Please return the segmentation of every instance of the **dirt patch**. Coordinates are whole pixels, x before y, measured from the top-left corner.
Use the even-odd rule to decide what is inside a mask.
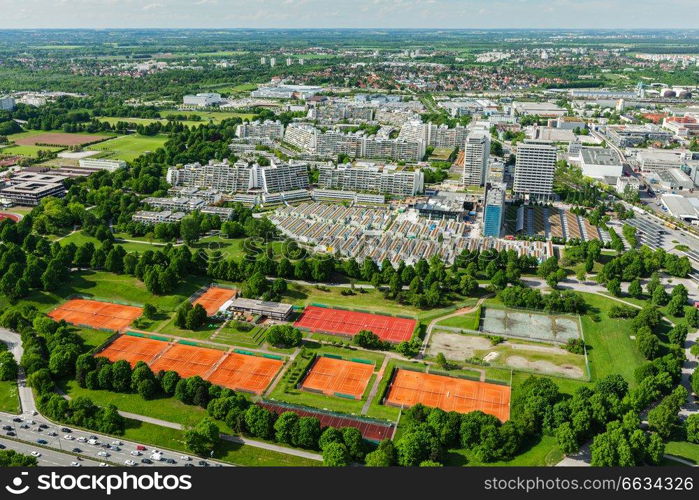
[[[111,137],[79,134],[61,133],[46,133],[14,139],[14,142],[19,145],[56,146],[73,146],[93,144],[110,138]]]
[[[474,350],[484,350],[492,347],[490,340],[482,337],[470,335],[465,335],[454,333],[434,332],[431,337],[427,355],[435,356],[440,352],[444,354],[446,358],[461,361],[474,355]]]
[[[505,359],[505,364],[513,368],[524,369],[535,371],[546,374],[556,374],[574,378],[583,378],[583,371],[578,367],[567,364],[561,365],[557,365],[548,361],[541,360],[535,361],[531,361],[521,356],[510,356]]]

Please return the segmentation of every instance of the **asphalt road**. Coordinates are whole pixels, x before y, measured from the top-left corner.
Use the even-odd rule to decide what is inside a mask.
[[[80,466],[98,466],[100,462],[86,459],[79,459],[74,455],[53,450],[49,450],[34,446],[28,443],[19,442],[4,438],[0,438],[0,444],[9,450],[10,449],[29,456],[33,452],[37,452],[41,454],[37,459],[39,466],[75,466],[76,462]]]

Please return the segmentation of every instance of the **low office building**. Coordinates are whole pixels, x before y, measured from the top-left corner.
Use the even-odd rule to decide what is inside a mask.
[[[654,190],[665,191],[674,191],[691,190],[695,188],[693,181],[681,169],[666,169],[646,173],[644,176],[647,179]]]
[[[195,95],[185,95],[183,98],[183,106],[203,107],[207,107],[216,105],[222,102],[221,94],[216,93],[199,93]]]
[[[616,191],[621,194],[625,193],[627,189],[631,189],[639,191],[643,189],[643,184],[639,178],[631,176],[628,177],[624,176],[619,176],[616,182]]]
[[[175,212],[167,210],[162,211],[137,211],[132,217],[132,221],[152,225],[150,224],[167,223],[174,223],[179,222],[187,215],[183,212]]]
[[[285,321],[290,317],[293,310],[293,306],[288,304],[244,298],[236,298],[231,300],[228,307],[228,311],[246,314],[263,316],[278,321]]]
[[[62,179],[61,182],[41,182],[29,181],[14,183],[0,190],[0,199],[3,198],[16,205],[37,206],[43,198],[51,196],[56,197],[64,197],[66,192]]]
[[[96,159],[87,158],[79,160],[79,166],[82,168],[100,170],[106,170],[113,173],[117,169],[126,167],[127,164],[126,161],[121,160],[101,159]]]
[[[577,160],[579,162],[583,175],[594,178],[599,179],[606,177],[620,177],[623,173],[623,165],[621,159],[615,150],[606,148],[586,147],[582,147]]]
[[[665,142],[673,138],[673,133],[666,131],[655,125],[649,124],[644,125],[611,125],[606,127],[606,133],[612,143],[619,147],[632,147],[647,141],[658,141]]]
[[[672,216],[687,222],[691,222],[699,220],[699,206],[692,203],[682,195],[670,194],[665,194],[660,197],[660,201]]]

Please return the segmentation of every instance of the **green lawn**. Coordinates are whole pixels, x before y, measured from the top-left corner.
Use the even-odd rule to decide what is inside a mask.
[[[119,122],[124,122],[137,125],[149,125],[158,122],[162,124],[167,124],[171,122],[168,119],[148,118],[118,117],[99,117],[97,120],[108,123],[113,126]],[[207,123],[204,121],[184,120],[176,122],[189,127],[195,127]]]
[[[16,414],[21,413],[21,409],[17,387],[16,383],[13,379],[12,381],[0,381],[0,411]]]
[[[380,291],[373,290],[355,291],[355,295],[349,296],[340,295],[343,288],[335,287],[322,287],[302,285],[294,283],[289,283],[289,289],[284,295],[282,301],[286,303],[305,306],[315,302],[330,306],[349,307],[377,313],[398,314],[409,316],[416,316],[422,311],[409,305],[403,305],[391,300],[385,299]]]
[[[447,318],[438,322],[437,325],[460,328],[477,331],[479,326],[481,313],[479,308],[472,312],[457,316]]]
[[[106,158],[113,158],[122,160],[131,161],[145,153],[154,151],[163,146],[169,137],[164,135],[148,136],[143,136],[135,134],[118,137],[98,144],[86,147],[89,150],[101,151],[106,154],[99,156]]]
[[[233,322],[229,322],[217,333],[215,338],[211,339],[217,342],[236,345],[247,347],[257,348],[264,342],[266,329],[261,326],[255,325],[252,330],[247,331],[237,328]]]
[[[636,347],[635,341],[630,338],[631,329],[629,320],[609,318],[607,312],[616,302],[601,296],[587,293],[581,293],[591,309],[590,313],[598,313],[601,321],[595,322],[589,313],[581,318],[585,340],[588,350],[592,380],[596,380],[611,374],[621,374],[634,387],[635,383],[633,373],[636,368],[644,363],[645,359]]]
[[[695,444],[687,442],[677,441],[673,441],[666,443],[665,453],[668,455],[676,456],[692,462],[695,464],[699,464],[699,444]]]
[[[454,466],[516,466],[520,467],[535,466],[553,466],[565,457],[558,447],[555,437],[549,436],[542,436],[539,441],[531,444],[529,448],[509,461],[503,461],[484,463],[478,461],[470,450],[461,449],[448,451],[445,461],[445,465]]]
[[[250,113],[243,113],[224,111],[188,111],[170,110],[168,111],[162,111],[161,115],[165,117],[172,115],[197,115],[201,117],[202,121],[197,123],[205,124],[210,120],[215,123],[219,123],[223,120],[229,118],[238,117],[244,120],[252,120],[257,115]]]

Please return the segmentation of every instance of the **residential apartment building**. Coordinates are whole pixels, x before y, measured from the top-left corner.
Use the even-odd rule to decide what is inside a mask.
[[[260,190],[267,193],[305,189],[309,188],[308,169],[306,163],[273,163],[269,166],[249,165],[243,161],[239,161],[232,165],[226,160],[217,163],[212,160],[206,165],[195,163],[168,169],[166,179],[171,185],[195,188],[213,189],[218,191],[232,193],[245,193],[251,190]]]
[[[503,222],[505,209],[506,190],[507,185],[504,183],[490,185],[486,191],[482,235],[488,237],[499,238]]]
[[[410,170],[401,169],[395,166],[387,166],[365,165],[360,166],[345,165],[320,167],[318,186],[322,189],[334,189],[348,191],[370,192],[403,196],[412,196],[424,190],[424,174],[420,169]]]
[[[553,180],[555,171],[557,156],[556,148],[548,142],[526,141],[517,145],[515,172],[513,191],[518,195],[528,195],[532,197],[549,197],[553,192]]]
[[[485,184],[485,179],[487,171],[490,152],[490,136],[485,132],[478,131],[470,133],[465,141],[464,152],[464,161],[463,182],[464,186],[481,186]]]
[[[312,125],[304,123],[290,123],[286,128],[284,135],[284,141],[296,147],[308,152],[315,152],[317,146],[319,131]]]
[[[279,121],[266,120],[263,122],[258,121],[254,122],[246,122],[237,126],[236,131],[237,138],[265,138],[282,140],[284,136],[284,125]]]

